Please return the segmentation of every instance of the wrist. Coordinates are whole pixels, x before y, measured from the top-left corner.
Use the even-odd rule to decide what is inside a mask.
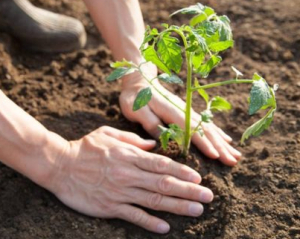
[[[41,186],[54,193],[58,190],[58,187],[61,182],[59,179],[59,176],[64,169],[65,165],[65,157],[68,153],[70,148],[70,143],[66,140],[57,134],[47,130],[43,144],[38,152],[35,156],[39,160],[39,164],[33,173],[31,180],[32,180]]]
[[[157,67],[153,64],[150,62],[141,65],[141,71],[144,73],[139,72],[135,72],[125,76],[122,79],[122,90],[133,87],[134,86],[138,86],[147,83],[147,82],[145,78],[146,76],[147,80],[151,80],[155,78],[157,75]]]

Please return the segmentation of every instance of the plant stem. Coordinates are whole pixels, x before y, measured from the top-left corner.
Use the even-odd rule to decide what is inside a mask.
[[[153,82],[154,79],[158,77],[156,77],[150,80],[148,79],[140,68],[138,68],[138,70],[143,77],[156,91],[170,103],[176,107],[177,108],[184,113],[185,113],[185,110],[180,107],[171,100],[170,101],[169,97],[162,92],[157,88]]]
[[[191,89],[192,89],[192,63],[191,54],[187,52],[186,51],[187,68],[187,72],[186,91],[186,101],[185,120],[185,132],[183,150],[183,154],[186,156],[188,153],[190,145],[191,139],[191,119],[192,99],[192,93],[193,93]]]
[[[246,79],[232,79],[234,80],[230,80],[219,82],[209,84],[191,88],[191,91],[197,91],[199,89],[207,89],[216,87],[230,84],[237,84],[244,83],[248,83],[252,84],[254,80]]]

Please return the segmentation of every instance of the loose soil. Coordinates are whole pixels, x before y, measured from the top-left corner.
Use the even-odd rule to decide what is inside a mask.
[[[192,238],[218,239],[249,238],[300,238],[300,103],[300,32],[299,28],[300,16],[300,0],[230,0],[205,0],[201,3],[211,5],[218,13],[228,15],[232,21],[235,41],[235,48],[223,55],[224,60],[219,68],[215,69],[207,81],[228,79],[234,75],[230,68],[232,64],[250,78],[254,72],[259,72],[272,84],[278,83],[280,88],[277,94],[279,108],[271,128],[260,137],[247,141],[246,147],[239,147],[238,142],[244,129],[262,115],[250,117],[247,114],[247,102],[248,86],[231,86],[214,89],[209,93],[224,96],[235,106],[230,113],[218,114],[215,118],[216,123],[234,138],[234,144],[244,155],[243,159],[237,166],[230,168],[207,158],[192,148],[190,159],[181,161],[198,170],[203,175],[203,184],[211,188],[216,195],[214,201],[205,207],[205,213],[199,218],[184,217],[162,212],[148,211],[170,222],[172,228],[169,234],[161,236],[149,232],[121,220],[105,220],[86,217],[67,208],[51,194],[0,163],[0,239],[63,238],[67,239],[82,238],[128,239],[161,238],[175,239]],[[109,65],[112,60],[111,54],[93,24],[81,0],[33,0],[36,5],[80,19],[84,24],[88,33],[88,45],[85,49],[66,54],[48,55],[27,52],[17,41],[4,33],[0,33],[0,88],[15,102],[51,130],[70,140],[79,138],[102,125],[109,125],[119,129],[133,131],[144,137],[150,137],[138,124],[132,123],[122,116],[118,102],[120,83],[106,83],[105,78],[111,71]],[[159,27],[159,22],[182,23],[186,20],[185,16],[176,16],[173,20],[168,20],[168,14],[187,5],[185,0],[143,0],[141,4],[146,24]],[[199,96],[194,96],[194,108],[199,111],[205,106]],[[183,97],[184,90],[176,87],[174,91]],[[176,156],[176,148],[171,144],[171,151]],[[190,0],[189,4],[194,4],[196,0]]]

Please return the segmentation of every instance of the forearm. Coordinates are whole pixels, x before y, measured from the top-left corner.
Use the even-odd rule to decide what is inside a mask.
[[[32,117],[15,104],[0,90],[0,161],[6,165],[14,169],[40,185],[49,189],[49,181],[56,169],[57,165],[56,160],[67,145],[67,141],[55,134],[49,131]]]
[[[138,0],[84,0],[89,11],[97,27],[110,48],[113,56],[115,60],[121,60],[125,59],[138,64],[145,61],[142,56],[139,49],[143,41],[145,29],[142,14]],[[134,84],[142,79],[141,75],[137,72],[124,77],[123,78],[123,86]],[[143,66],[143,70],[151,79],[157,75],[157,69],[155,65],[149,63]]]
[[[141,60],[141,55],[139,51],[139,48],[142,42],[145,29],[141,11],[138,0],[84,0],[89,11],[93,19],[95,24],[101,33],[103,37],[109,46],[116,61],[125,58],[139,64]]]

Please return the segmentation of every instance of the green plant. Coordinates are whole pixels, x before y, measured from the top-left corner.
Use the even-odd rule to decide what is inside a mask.
[[[218,96],[210,98],[206,90],[212,88],[229,84],[238,84],[243,83],[252,84],[249,100],[249,109],[248,113],[252,115],[261,109],[263,110],[268,109],[266,115],[247,129],[244,133],[241,139],[241,143],[251,136],[257,136],[267,129],[272,122],[276,106],[275,93],[277,85],[273,88],[269,87],[264,78],[255,73],[252,79],[238,79],[242,74],[236,69],[232,67],[236,74],[236,78],[224,81],[212,83],[201,86],[196,76],[207,78],[212,69],[218,65],[222,59],[219,53],[233,46],[232,31],[230,25],[230,21],[227,16],[218,16],[213,9],[198,3],[198,4],[181,9],[170,15],[172,16],[179,13],[193,15],[188,25],[177,26],[165,24],[162,24],[163,29],[160,33],[156,28],[147,27],[143,42],[140,48],[142,54],[147,62],[153,62],[163,73],[156,77],[160,80],[168,83],[183,84],[183,82],[177,75],[181,70],[184,59],[186,62],[187,71],[186,86],[186,106],[183,110],[157,89],[153,83],[153,79],[148,79],[140,68],[145,62],[138,65],[125,60],[113,63],[111,66],[116,69],[110,74],[107,80],[112,81],[120,78],[135,71],[139,71],[144,77],[150,85],[138,93],[133,106],[133,110],[135,111],[146,105],[150,100],[152,95],[151,88],[158,91],[162,96],[185,114],[185,128],[183,129],[176,125],[170,124],[168,129],[160,125],[161,133],[160,138],[163,148],[167,148],[167,142],[171,139],[176,141],[186,156],[189,149],[192,135],[197,132],[203,135],[202,127],[201,126],[203,122],[211,122],[213,115],[212,113],[216,111],[222,111],[231,109],[231,104],[223,98]],[[196,128],[191,128],[192,93],[197,92],[205,101],[207,105],[206,109],[200,113],[201,117]],[[195,77],[193,82],[193,73]]]

